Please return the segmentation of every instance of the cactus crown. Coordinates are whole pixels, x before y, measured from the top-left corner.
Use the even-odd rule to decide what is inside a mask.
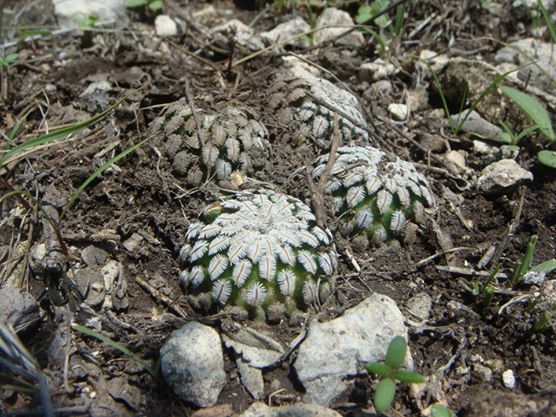
[[[354,147],[339,147],[326,190],[334,196],[336,213],[348,222],[347,231],[351,234],[363,233],[376,242],[389,241],[402,236],[408,219],[412,219],[418,223],[424,222],[424,207],[432,207],[434,203],[434,196],[425,177],[417,171],[413,165],[395,156],[391,156],[373,147],[352,146]],[[313,177],[318,178],[324,172],[329,156],[325,155],[318,158],[314,163]]]
[[[163,134],[168,152],[179,158],[185,153],[195,155],[200,159],[206,175],[215,175],[220,180],[229,180],[233,170],[248,174],[252,172],[254,167],[260,167],[261,162],[265,161],[270,149],[267,130],[264,125],[257,121],[252,113],[245,109],[229,106],[216,115],[209,115],[198,112],[197,121],[192,110],[185,101],[181,100],[170,106],[165,114],[154,121],[151,126],[151,131]]]
[[[334,115],[338,114],[340,140],[344,143],[359,138],[368,143],[368,133],[360,127],[367,125],[357,100],[351,93],[336,86],[327,80],[317,77],[307,70],[298,62],[294,61],[287,70],[278,75],[270,90],[269,106],[276,114],[281,123],[288,124],[295,120],[302,125],[299,136],[303,138],[311,135],[316,139],[324,144],[330,141],[333,133]]]
[[[181,250],[180,259],[184,268],[180,274],[182,282],[188,289],[193,301],[204,307],[216,304],[242,307],[256,317],[262,317],[267,309],[280,309],[288,315],[296,308],[316,303],[330,292],[336,267],[336,253],[330,249],[330,237],[315,224],[315,218],[308,207],[296,198],[270,191],[262,191],[252,194],[245,193],[207,208],[202,215],[202,221],[191,224],[186,234],[187,242]]]

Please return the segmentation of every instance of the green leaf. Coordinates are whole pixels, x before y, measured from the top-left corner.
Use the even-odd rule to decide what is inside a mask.
[[[502,86],[500,90],[520,107],[538,127],[540,132],[548,139],[551,141],[556,141],[556,137],[553,130],[549,114],[546,110],[536,99],[529,95],[511,87]]]
[[[552,313],[549,311],[544,311],[534,324],[533,329],[537,332],[542,332],[548,329],[550,326],[552,319]]]
[[[439,404],[437,404],[432,407],[431,412],[431,417],[452,417],[454,416],[453,412],[444,406]]]
[[[375,407],[376,411],[382,413],[389,409],[393,401],[395,395],[396,387],[395,382],[389,378],[385,378],[379,382],[376,389],[373,402]]]
[[[520,262],[516,267],[510,281],[512,286],[512,287],[521,281],[524,275],[531,269],[531,265],[534,253],[538,239],[538,235],[534,235],[531,237],[525,252]]]
[[[0,67],[7,66],[17,59],[18,55],[15,53],[11,54],[9,54],[0,59]]]
[[[406,354],[407,348],[407,344],[405,339],[401,336],[397,336],[393,338],[388,347],[385,363],[392,368],[395,369],[399,368],[403,363]]]
[[[376,362],[374,363],[370,363],[366,366],[367,372],[372,373],[384,378],[389,377],[392,372],[392,369],[387,365],[383,363],[380,363]]]
[[[156,12],[162,9],[162,0],[154,0],[149,3],[148,7],[151,11]]]
[[[147,5],[148,0],[127,0],[126,3],[126,7],[129,8],[135,8]]]
[[[370,20],[373,16],[372,8],[368,4],[364,4],[359,7],[357,14],[355,18],[355,22],[358,24],[363,24]]]
[[[546,166],[553,168],[556,168],[556,151],[546,150],[540,150],[537,155],[539,162]]]
[[[537,4],[540,11],[547,25],[547,27],[551,35],[552,41],[554,43],[556,43],[556,29],[552,23],[552,19],[550,15],[544,6],[541,0],[538,0]]]
[[[555,270],[556,270],[556,258],[551,258],[553,259],[548,260],[537,265],[531,269],[532,271],[537,272],[542,272],[547,274]]]
[[[392,372],[392,377],[402,382],[409,383],[426,383],[427,379],[425,376],[415,372],[408,371],[404,369],[397,369]]]

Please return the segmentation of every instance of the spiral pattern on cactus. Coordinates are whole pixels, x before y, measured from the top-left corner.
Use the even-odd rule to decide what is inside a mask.
[[[334,196],[336,214],[347,223],[347,231],[351,234],[363,233],[376,242],[385,242],[402,237],[409,219],[421,224],[424,220],[424,207],[434,207],[435,198],[425,177],[417,171],[413,165],[395,156],[389,155],[374,147],[352,146],[350,147],[341,147],[337,150],[336,159],[331,171],[326,190]],[[318,157],[314,164],[313,177],[319,179],[325,170],[329,155]]]
[[[337,254],[330,248],[331,240],[329,235],[315,224],[315,218],[308,207],[297,198],[267,190],[255,193],[243,193],[207,208],[203,213],[200,222],[191,224],[186,234],[187,243],[182,248],[180,258],[183,268],[179,276],[194,301],[204,305],[237,306],[244,308],[253,316],[262,317],[267,309],[278,309],[289,315],[296,308],[302,308],[320,301],[332,291],[333,276],[337,267]]]
[[[368,133],[362,127],[368,126],[366,122],[357,99],[349,92],[338,87],[327,80],[317,77],[303,67],[301,63],[293,61],[285,71],[279,73],[270,89],[269,107],[275,112],[279,121],[287,125],[294,121],[300,123],[301,129],[298,133],[300,138],[311,136],[326,145],[331,140],[333,133],[334,115],[338,115],[340,142],[346,144],[359,138],[368,143]]]

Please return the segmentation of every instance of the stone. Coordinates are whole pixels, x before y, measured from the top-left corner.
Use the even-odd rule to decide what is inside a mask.
[[[532,173],[520,167],[518,163],[512,159],[504,159],[493,163],[484,168],[480,176],[477,181],[477,187],[484,192],[497,192],[506,190],[519,184],[525,181],[532,181],[534,177]]]
[[[402,121],[406,120],[409,114],[409,110],[407,106],[408,105],[397,103],[392,103],[388,105],[388,110],[391,115],[392,115],[393,119],[398,121]]]
[[[480,114],[473,110],[465,110],[465,111],[450,116],[450,121],[452,126],[461,126],[461,129],[465,132],[479,136],[486,139],[496,140],[501,141],[503,130],[499,127],[485,120]]]
[[[139,249],[140,244],[143,242],[144,238],[140,235],[138,233],[134,233],[125,241],[124,241],[122,245],[127,252],[133,253],[137,252]]]
[[[504,371],[502,375],[502,380],[505,387],[509,389],[514,389],[515,387],[516,381],[515,376],[513,370],[509,369],[505,371]]]
[[[279,407],[270,407],[260,401],[253,404],[243,413],[238,417],[341,417],[341,415],[335,411],[321,406],[317,404],[296,404]]]
[[[474,372],[477,374],[481,381],[487,382],[491,381],[493,374],[492,370],[486,366],[485,366],[481,364],[474,364],[473,367]]]
[[[469,417],[543,417],[556,416],[556,404],[551,397],[553,397],[553,393],[539,394],[524,394],[513,392],[495,391],[491,389],[486,389],[482,383],[481,386],[472,388],[463,394],[463,398],[467,398],[467,403],[464,407],[466,411],[464,416]]]
[[[381,59],[376,59],[375,61],[361,64],[358,71],[358,77],[361,81],[365,81],[372,82],[381,80],[389,77],[396,74],[398,70],[393,64],[386,62]]]
[[[81,252],[81,257],[84,262],[90,267],[101,266],[105,265],[108,259],[109,255],[106,251],[93,245],[91,245],[84,248]]]
[[[259,35],[261,39],[269,44],[274,44],[278,42],[282,42],[288,39],[309,31],[310,31],[311,27],[301,16],[296,16],[296,17],[275,27],[275,28],[269,31],[261,32]],[[284,43],[284,45],[293,46],[304,48],[309,47],[309,41],[307,37],[298,37]]]
[[[155,19],[155,31],[158,36],[167,37],[178,36],[183,34],[184,27],[183,22],[180,21],[167,15],[158,15]]]
[[[177,396],[183,400],[194,404],[200,407],[210,407],[216,404],[219,395],[227,380],[224,370],[224,363],[223,352],[219,335],[213,328],[197,322],[189,322],[179,329],[173,332],[160,351],[162,375]]]
[[[41,319],[39,306],[34,298],[26,289],[11,287],[0,288],[0,321],[12,325],[16,332],[20,332],[32,328],[39,323]]]
[[[366,373],[364,366],[370,362],[383,361],[389,344],[393,337],[399,335],[407,338],[407,330],[404,324],[405,319],[393,300],[386,296],[375,293],[356,306],[347,310],[341,317],[320,324],[316,319],[311,322],[305,339],[299,348],[297,359],[294,366],[299,379],[307,391],[304,400],[314,402],[326,406],[348,388],[353,381],[343,379]],[[408,350],[404,365],[409,370],[413,369],[413,360]]]
[[[239,358],[236,362],[240,374],[241,380],[243,384],[252,397],[259,400],[264,398],[264,382],[261,370],[249,366],[248,362],[244,361],[243,359]]]
[[[429,294],[422,292],[416,294],[408,300],[406,304],[406,308],[410,314],[414,316],[421,321],[425,321],[429,318],[432,307],[432,300]]]
[[[466,164],[465,155],[460,151],[453,150],[446,153],[445,156],[447,165],[450,169],[450,170],[456,174],[463,174],[467,172],[468,168]]]
[[[354,23],[350,15],[346,12],[333,7],[324,10],[316,21],[316,29],[323,28],[327,26],[354,26]],[[315,45],[321,45],[336,38],[350,29],[346,28],[332,27],[315,31],[314,39]],[[363,45],[364,41],[363,35],[357,31],[352,31],[352,32],[338,39],[335,43],[343,46],[356,47]]]
[[[93,1],[87,0],[53,0],[54,11],[61,25],[72,27],[79,27],[82,22],[92,16],[96,16],[97,22],[106,25],[114,25],[121,26],[127,24],[126,5],[126,0],[97,0]]]
[[[264,48],[264,45],[261,39],[255,35],[254,30],[238,19],[232,19],[211,29],[213,33],[220,33],[226,35],[233,34],[235,41],[247,48],[255,51]]]
[[[434,51],[423,49],[420,54],[419,59],[429,64],[434,72],[437,73],[441,71],[448,64],[449,60],[448,56],[445,54],[440,54]]]

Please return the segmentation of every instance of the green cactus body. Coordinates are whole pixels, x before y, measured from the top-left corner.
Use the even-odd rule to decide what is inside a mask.
[[[196,119],[192,109],[182,99],[169,107],[164,115],[154,120],[150,128],[151,132],[156,135],[162,135],[167,152],[174,158],[174,166],[179,166],[182,174],[191,176],[201,169],[204,177],[215,175],[218,180],[229,180],[234,172],[245,174],[253,173],[254,168],[259,170],[266,160],[270,150],[267,130],[264,125],[257,121],[254,115],[246,109],[228,106],[216,115],[208,115],[198,110]]]
[[[386,242],[402,237],[409,219],[421,224],[424,220],[424,207],[433,207],[436,201],[425,177],[417,171],[413,165],[398,158],[387,154],[373,147],[351,146],[353,147],[339,147],[326,189],[334,197],[336,214],[344,221],[346,231],[351,235],[364,234],[374,242]],[[329,156],[325,155],[318,158],[314,163],[313,178],[319,178],[324,172]]]
[[[276,113],[276,117],[282,124],[287,125],[296,122],[300,125],[300,130],[296,132],[301,139],[311,136],[323,144],[328,144],[333,134],[334,115],[338,115],[339,133],[342,144],[359,138],[368,143],[368,134],[364,128],[367,124],[360,108],[357,98],[350,93],[336,86],[327,80],[317,77],[303,67],[302,63],[294,61],[285,71],[279,73],[270,89],[269,107]]]
[[[186,234],[187,242],[181,250],[180,257],[183,269],[180,274],[181,281],[187,289],[193,304],[200,307],[219,306],[237,306],[247,310],[253,317],[263,317],[269,309],[279,310],[288,315],[295,309],[318,303],[332,291],[333,278],[337,265],[336,253],[330,248],[331,241],[327,233],[315,225],[315,218],[308,207],[296,198],[271,191],[262,191],[255,193],[245,193],[209,207],[203,212],[201,221],[191,224]]]

